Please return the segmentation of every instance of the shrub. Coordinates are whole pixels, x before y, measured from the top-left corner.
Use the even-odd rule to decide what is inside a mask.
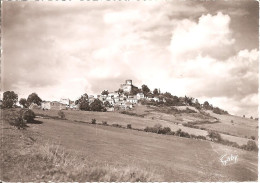
[[[183,131],[180,129],[178,129],[175,134],[176,136],[180,136],[180,133]]]
[[[239,146],[236,142],[232,142],[228,140],[223,140],[223,138],[220,142],[221,144],[230,146],[235,147],[239,147]]]
[[[21,118],[23,117],[17,117],[12,124],[11,122],[10,124],[18,128],[19,129],[25,129],[26,125],[26,121]]]
[[[58,115],[61,119],[65,119],[65,115],[63,111],[59,110]]]
[[[255,141],[250,140],[247,142],[247,146],[246,149],[250,151],[257,151],[258,149],[257,145],[256,145]]]
[[[96,119],[95,118],[91,120],[92,125],[93,124],[96,124]]]
[[[127,124],[127,128],[129,129],[133,128],[131,126],[131,124]]]
[[[166,134],[171,132],[171,129],[168,127],[163,127],[165,128],[160,128],[158,132],[160,134]]]
[[[107,122],[108,121],[102,121],[102,125],[108,125]]]
[[[253,136],[250,137],[252,138],[250,139],[255,140],[255,137]]]
[[[112,124],[113,127],[117,127],[121,128],[122,126],[123,125],[116,124]]]
[[[175,135],[175,132],[171,131],[169,132],[167,132],[166,135]]]
[[[21,118],[29,123],[29,122],[33,122],[35,117],[35,113],[31,110],[29,109],[25,109],[27,110],[20,110],[20,116]]]
[[[162,132],[162,125],[160,124],[155,124],[154,127],[147,127],[143,130],[146,132],[148,132],[157,133]]]
[[[209,137],[214,141],[218,141],[218,142],[222,140],[221,135],[217,132],[213,131],[209,131],[208,134]]]
[[[197,140],[198,139],[206,140],[206,137],[201,135],[196,136]]]

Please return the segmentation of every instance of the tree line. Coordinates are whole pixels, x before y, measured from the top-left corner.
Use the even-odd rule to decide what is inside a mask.
[[[3,93],[3,99],[2,103],[1,108],[11,108],[15,107],[17,102],[18,102],[18,94],[17,94],[13,91],[7,91]],[[19,104],[25,108],[27,108],[33,103],[38,104],[36,105],[41,105],[42,101],[42,100],[36,93],[32,93],[26,98],[22,98],[19,100]]]

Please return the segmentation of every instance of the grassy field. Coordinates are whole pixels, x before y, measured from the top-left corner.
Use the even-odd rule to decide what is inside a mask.
[[[71,120],[39,119],[42,123],[34,124],[29,124],[27,130],[18,130],[7,125],[1,126],[4,130],[3,143],[3,180],[8,181],[45,181],[49,180],[56,181],[102,181],[101,177],[106,177],[105,180],[120,181],[196,181],[257,181],[257,153],[242,150],[210,142],[156,134],[126,129],[76,122]],[[222,165],[219,159],[223,154],[231,154],[239,156],[238,163],[226,166]],[[96,118],[101,121],[103,117],[101,113],[96,113]],[[66,112],[66,117],[69,117],[70,112]],[[80,167],[74,172],[75,166]],[[110,124],[113,122],[107,119]]]
[[[78,111],[64,110],[65,115],[66,119],[73,121],[89,122],[93,119],[95,119],[100,123],[105,120],[109,124],[117,124],[121,125],[125,127],[129,124],[131,124],[132,128],[140,129],[144,129],[146,126],[151,127],[158,123],[165,127],[171,127],[172,131],[176,131],[180,129],[190,134],[206,136],[209,132],[206,130],[197,129],[184,126],[182,126],[183,123],[191,121],[206,120],[217,120],[213,117],[204,116],[203,114],[193,113],[186,114],[188,113],[176,114],[168,114],[161,112],[155,111],[155,109],[146,107],[146,106],[138,105],[134,110],[129,111],[140,116],[134,116],[118,113],[120,112],[109,112],[101,113],[103,112],[83,111]],[[240,145],[246,144],[249,140],[243,136],[243,137],[224,134],[221,134],[221,130],[220,133],[223,139],[235,142]],[[43,115],[47,116],[58,117],[58,111],[52,110],[45,111],[41,110],[34,110],[37,115]],[[231,132],[236,130],[231,127],[224,130],[231,133]],[[209,125],[218,125],[220,126],[226,123],[214,123]],[[180,117],[183,120],[179,120]],[[143,116],[145,117],[138,117]]]
[[[170,111],[166,112],[159,112],[162,111],[167,111],[166,109],[162,109],[155,107],[151,107],[147,108],[146,106],[139,105],[135,107],[134,112],[135,112],[141,115],[145,115],[146,117],[168,121],[174,123],[178,123],[183,124],[189,122],[203,121],[214,122],[207,124],[202,124],[196,125],[207,129],[230,134],[234,136],[245,138],[249,138],[253,135],[258,140],[258,121],[252,119],[244,118],[238,116],[228,115],[222,115],[216,114],[211,111],[205,111],[211,116],[207,116],[199,113],[172,113]],[[175,107],[180,110],[183,110],[187,107],[183,106]],[[197,110],[192,107],[188,107],[193,110]],[[220,123],[213,123],[217,121]]]

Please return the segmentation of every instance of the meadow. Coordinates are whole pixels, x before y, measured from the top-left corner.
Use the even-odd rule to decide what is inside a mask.
[[[2,143],[3,170],[1,176],[1,180],[8,181],[257,181],[258,159],[257,153],[215,143],[208,141],[185,138],[169,135],[164,135],[144,132],[131,129],[100,125],[105,119],[109,125],[119,123],[126,127],[126,124],[132,123],[132,127],[138,127],[151,126],[158,121],[141,117],[117,113],[88,112],[80,111],[64,111],[66,119],[57,119],[57,111],[41,111],[43,117],[36,117],[38,123],[26,124],[29,126],[24,130],[18,130],[6,123],[2,123],[3,138]],[[219,159],[225,154],[229,154],[238,155],[238,161],[234,164],[223,166]],[[96,119],[97,124],[88,123],[94,118]],[[40,111],[34,111],[39,114]]]
[[[132,128],[138,129],[142,130],[147,127],[151,127],[157,124],[160,124],[165,127],[170,127],[172,131],[176,131],[179,129],[190,134],[197,135],[208,136],[208,130],[214,130],[218,131],[221,135],[223,139],[235,142],[239,145],[243,145],[247,143],[249,139],[245,138],[245,134],[249,135],[246,137],[255,136],[257,141],[257,131],[258,129],[254,126],[257,126],[257,121],[251,121],[251,124],[243,123],[239,123],[239,120],[236,120],[237,125],[234,126],[233,127],[229,121],[230,126],[227,126],[228,123],[224,120],[223,120],[214,116],[209,116],[203,115],[199,113],[179,113],[175,114],[167,113],[160,111],[156,110],[156,108],[147,107],[142,105],[137,105],[134,109],[130,111],[131,115],[123,114],[119,112],[103,112],[83,111],[65,110],[63,111],[67,119],[72,121],[85,122],[91,122],[92,119],[96,119],[100,123],[104,121],[111,125],[114,124],[118,124],[123,126],[127,126],[127,124],[131,124]],[[212,121],[212,124],[207,124],[197,125],[201,127],[208,125],[206,129],[195,128],[191,128],[183,125],[184,123],[196,121],[205,121],[203,120]],[[43,116],[58,117],[58,111],[54,110],[34,110],[37,115]],[[225,116],[229,117],[229,115],[218,115],[225,119]],[[219,123],[214,123],[216,120],[216,118],[219,120]],[[238,135],[239,132],[244,135]],[[248,125],[254,125],[253,127]]]

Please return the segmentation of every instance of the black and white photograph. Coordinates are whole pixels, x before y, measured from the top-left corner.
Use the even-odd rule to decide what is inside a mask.
[[[26,0],[1,0],[1,59],[0,114],[1,124],[0,182],[258,182],[258,139],[259,115],[258,111],[259,71],[259,2],[255,0]]]

